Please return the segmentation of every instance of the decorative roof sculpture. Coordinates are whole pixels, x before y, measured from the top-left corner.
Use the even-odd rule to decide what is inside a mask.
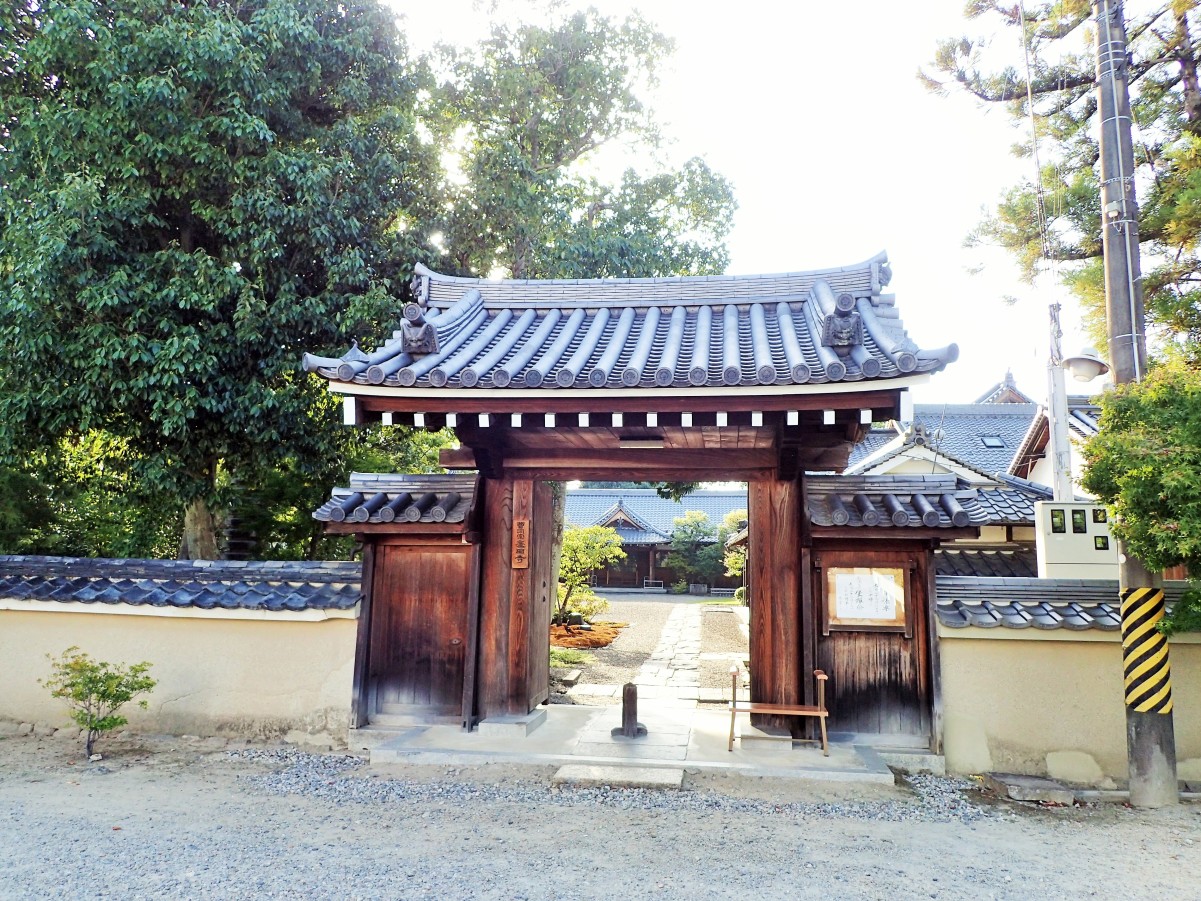
[[[404,306],[402,323],[389,340],[369,354],[354,347],[337,359],[304,354],[304,368],[355,394],[353,386],[380,386],[396,392],[467,389],[597,390],[671,389],[672,393],[704,393],[741,386],[782,387],[897,379],[936,372],[958,357],[956,345],[923,351],[905,333],[891,295],[880,293],[892,277],[885,255],[848,267],[773,275],[584,280],[487,280],[440,275],[418,264],[413,285],[414,302]]]

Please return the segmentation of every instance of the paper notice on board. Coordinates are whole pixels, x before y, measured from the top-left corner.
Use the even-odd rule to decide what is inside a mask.
[[[892,620],[896,618],[898,601],[902,600],[903,587],[898,584],[895,576],[890,573],[872,572],[868,573],[837,573],[835,577],[835,615],[840,620]]]

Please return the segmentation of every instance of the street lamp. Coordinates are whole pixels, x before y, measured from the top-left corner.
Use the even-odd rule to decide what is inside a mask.
[[[1095,348],[1089,347],[1083,349],[1079,355],[1063,360],[1063,365],[1072,375],[1075,380],[1081,382],[1089,382],[1109,372],[1110,368],[1101,358]]]

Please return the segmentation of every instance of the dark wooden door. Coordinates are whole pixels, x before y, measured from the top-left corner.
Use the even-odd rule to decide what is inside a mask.
[[[467,598],[469,582],[470,548],[462,547],[381,546],[377,547],[372,602],[370,669],[370,691],[376,714],[403,714],[417,711],[440,716],[459,716],[462,707],[467,638]]]
[[[816,665],[830,677],[827,683],[828,729],[837,732],[857,733],[863,736],[909,736],[928,739],[931,729],[931,706],[925,594],[925,554],[921,551],[912,554],[858,551],[837,553],[820,552],[821,568],[816,570],[813,598],[817,608],[813,622],[818,626]],[[879,567],[887,571],[904,573],[905,622],[894,629],[841,627],[832,623],[828,571],[831,566]]]

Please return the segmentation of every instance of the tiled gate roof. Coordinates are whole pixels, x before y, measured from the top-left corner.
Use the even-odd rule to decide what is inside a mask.
[[[882,380],[937,371],[958,356],[956,346],[923,351],[907,336],[890,296],[880,293],[892,274],[882,254],[855,266],[775,275],[586,280],[483,280],[442,275],[418,266],[415,285],[418,302],[404,307],[402,324],[391,339],[369,354],[354,347],[338,359],[305,354],[304,367],[334,382],[407,388],[658,388],[691,391],[707,388]]]

